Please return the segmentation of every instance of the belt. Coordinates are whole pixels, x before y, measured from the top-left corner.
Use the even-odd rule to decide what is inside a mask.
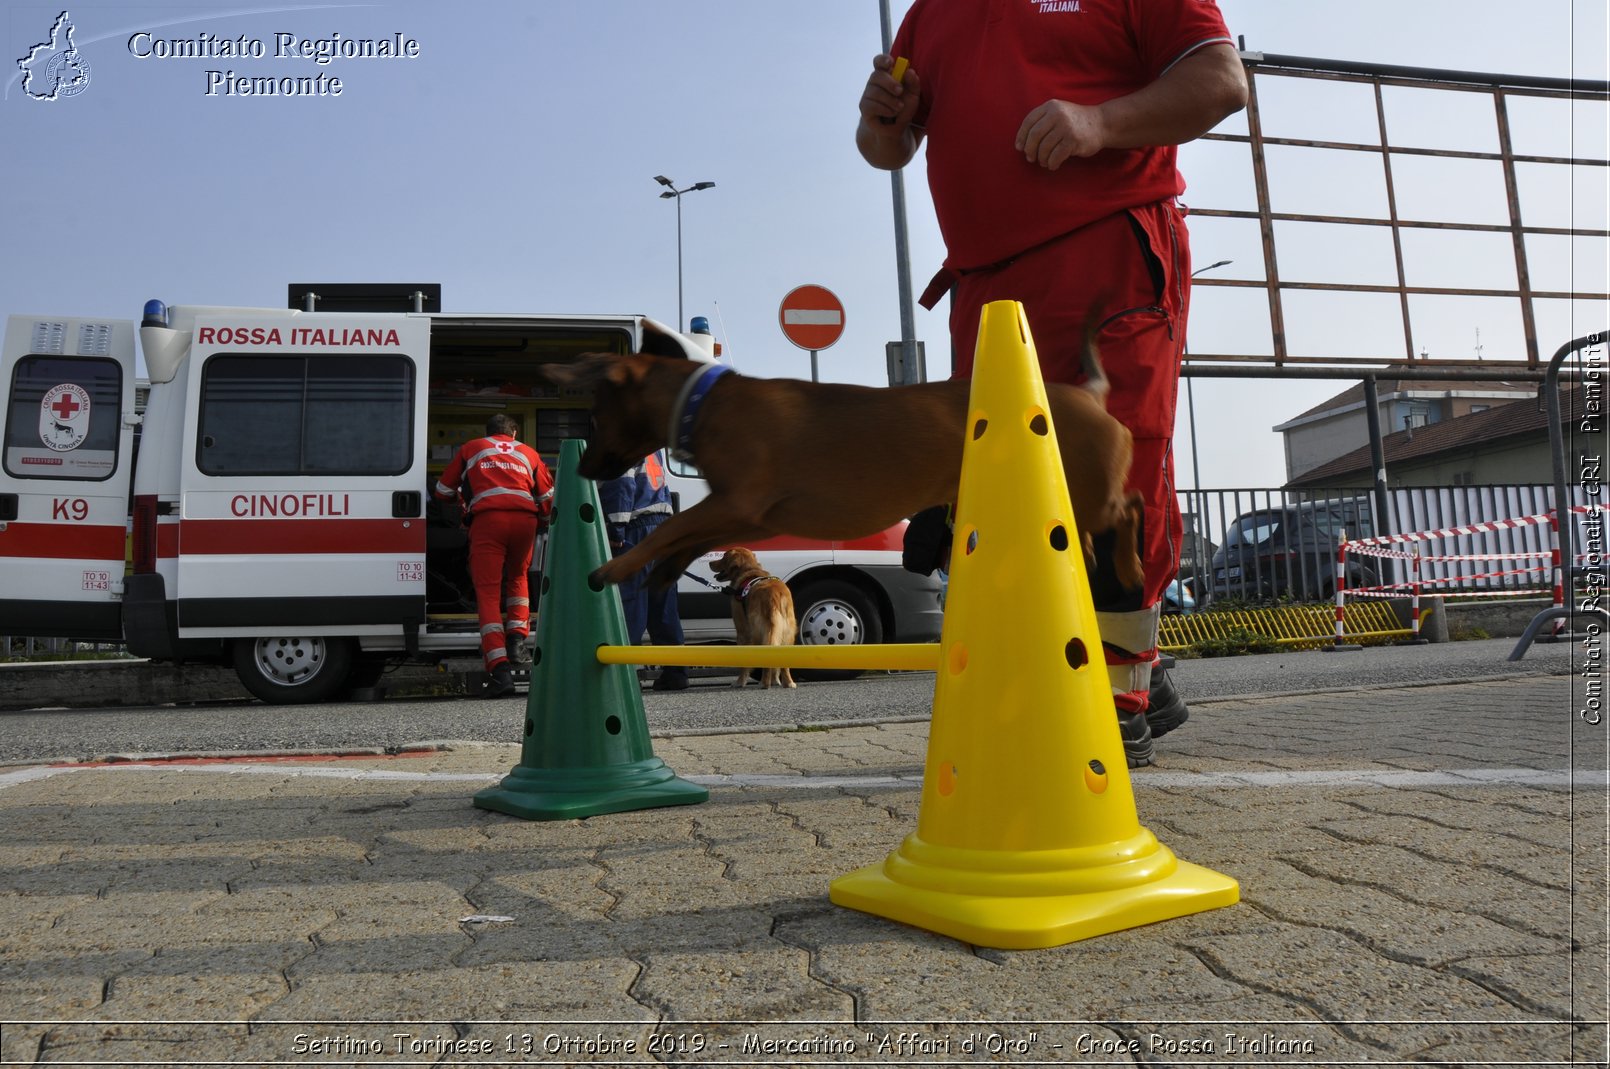
[[[918,303],[927,310],[932,310],[938,302],[956,283],[960,278],[968,275],[988,273],[1008,267],[1023,257],[1051,246],[1077,233],[1098,220],[1091,221],[1026,248],[998,261],[974,267],[960,268],[942,266],[922,293]],[[1132,225],[1137,225],[1129,207],[1119,211],[1129,216]]]
[[[995,262],[974,267],[960,268],[942,266],[925,288],[918,303],[927,310],[932,310],[941,298],[949,292],[960,278],[968,275],[990,273],[1012,265],[1020,258],[1056,243],[1078,231],[1081,227],[1063,233]]]

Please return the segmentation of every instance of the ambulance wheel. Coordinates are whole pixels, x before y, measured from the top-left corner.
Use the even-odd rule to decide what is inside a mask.
[[[854,583],[837,579],[821,579],[806,583],[794,597],[799,617],[799,643],[803,645],[857,645],[882,642],[882,620],[875,598]],[[861,675],[860,670],[821,669],[801,670],[794,672],[801,679],[824,680],[847,680]]]
[[[260,637],[236,640],[233,651],[234,668],[245,688],[258,698],[270,704],[311,703],[324,701],[336,695],[346,684],[354,661],[354,641],[348,638],[298,637]]]

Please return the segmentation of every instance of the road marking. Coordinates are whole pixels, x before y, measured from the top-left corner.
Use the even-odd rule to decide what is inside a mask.
[[[1397,770],[1375,769],[1224,772],[1172,772],[1153,769],[1132,773],[1132,783],[1139,788],[1153,787],[1192,790],[1283,787],[1311,789],[1374,787],[1398,789],[1437,787],[1525,787],[1586,790],[1610,788],[1610,769],[1569,769],[1470,768],[1447,770]],[[112,765],[31,767],[0,774],[0,790],[65,774],[88,772],[169,772],[232,775],[268,775],[385,782],[439,782],[488,783],[502,780],[504,773],[411,772],[340,765],[316,766],[289,764],[197,761],[184,764],[127,762]],[[922,787],[921,774],[906,776],[805,775],[801,774],[718,774],[681,776],[685,780],[711,787],[843,790]]]

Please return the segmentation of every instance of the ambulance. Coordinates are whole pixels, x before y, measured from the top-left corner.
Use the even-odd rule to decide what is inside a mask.
[[[483,434],[488,415],[505,411],[520,423],[521,437],[555,466],[561,441],[587,437],[591,396],[539,382],[534,368],[591,352],[653,352],[709,362],[716,346],[706,330],[683,334],[641,315],[445,314],[438,285],[292,284],[285,309],[146,304],[140,323],[91,317],[11,316],[0,352],[0,381],[7,392],[0,472],[0,634],[125,642],[130,654],[159,661],[231,664],[248,692],[270,703],[319,702],[374,683],[392,663],[476,656],[479,644],[464,528],[456,505],[432,501],[429,490],[460,444]],[[750,546],[793,591],[804,642],[929,641],[940,635],[939,583],[900,567],[902,525],[854,542],[822,543],[780,537]],[[682,579],[678,593],[689,641],[731,639],[730,604],[701,560]],[[678,507],[689,507],[707,492],[696,469],[672,463],[667,477]],[[150,383],[136,383],[136,338]]]

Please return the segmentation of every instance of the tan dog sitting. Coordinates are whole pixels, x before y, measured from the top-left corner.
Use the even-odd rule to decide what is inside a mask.
[[[753,552],[745,548],[734,548],[726,551],[720,559],[711,563],[710,567],[717,579],[726,584],[732,599],[732,616],[739,645],[793,646],[797,638],[797,626],[792,595],[785,582],[764,570]],[[779,681],[783,687],[796,688],[789,668],[768,668],[761,669],[760,687],[766,690]],[[733,686],[740,688],[748,683],[753,669],[743,668]]]
[[[968,426],[969,382],[957,380],[883,388],[743,376],[723,365],[645,354],[589,354],[572,363],[540,364],[536,372],[557,385],[594,389],[593,428],[577,470],[593,480],[616,478],[647,454],[666,446],[698,466],[710,487],[707,498],[671,517],[638,545],[600,567],[591,577],[596,583],[618,583],[656,561],[649,581],[658,588],[669,585],[702,555],[716,548],[782,534],[822,540],[846,540],[873,534],[934,505],[956,500],[966,436],[986,429]],[[1092,345],[1086,353],[1088,385],[1045,384],[1076,522],[1090,555],[1090,536],[1116,530],[1113,570],[1116,581],[1131,589],[1142,584],[1137,538],[1142,496],[1124,489],[1131,460],[1131,433],[1105,410],[1107,383]],[[1036,433],[1047,433],[1048,423],[1040,416]]]

